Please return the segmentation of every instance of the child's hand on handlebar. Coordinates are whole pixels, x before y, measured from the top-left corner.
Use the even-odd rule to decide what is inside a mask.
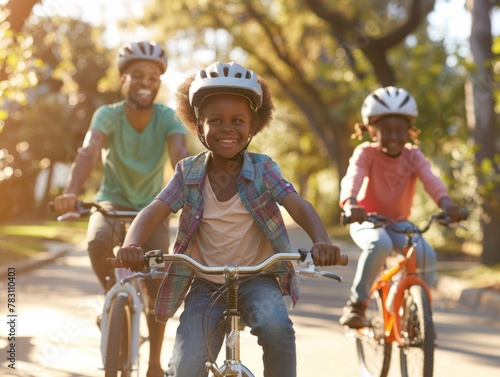
[[[327,243],[320,242],[314,244],[311,250],[311,254],[314,262],[314,265],[319,266],[329,266],[342,264],[342,260],[340,250],[338,246]]]
[[[134,245],[128,245],[130,246],[120,248],[117,253],[117,260],[121,267],[128,268],[133,271],[140,271],[144,268],[145,264],[144,259],[144,253],[141,247]]]
[[[354,223],[356,222],[361,223],[365,221],[366,219],[366,211],[364,207],[362,206],[349,204],[345,206],[344,210],[349,223]]]
[[[468,216],[464,215],[464,211],[458,206],[453,203],[448,197],[444,197],[439,201],[439,205],[442,209],[445,214],[448,218],[446,219],[448,223],[456,223],[464,219]]]

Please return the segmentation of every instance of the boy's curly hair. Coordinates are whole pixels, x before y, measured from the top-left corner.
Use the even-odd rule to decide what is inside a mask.
[[[368,127],[365,125],[361,123],[355,123],[354,127],[355,131],[352,135],[351,133],[351,139],[353,139],[362,140],[366,132],[367,134],[368,132]],[[421,130],[414,125],[412,124],[408,130],[408,134],[409,136],[415,144],[419,144],[420,142],[421,141],[417,138],[421,132]]]
[[[189,104],[189,89],[195,78],[195,73],[186,78],[186,80],[178,86],[176,93],[176,100],[177,104],[176,109],[176,114],[191,134],[198,135],[198,120],[195,114],[194,107]],[[273,113],[275,109],[270,92],[269,87],[262,77],[258,76],[258,81],[262,88],[263,97],[262,100],[262,106],[255,112],[251,112],[256,115],[253,118],[254,136],[271,123]]]

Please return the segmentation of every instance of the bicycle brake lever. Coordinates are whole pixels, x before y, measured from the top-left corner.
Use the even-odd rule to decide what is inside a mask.
[[[135,279],[139,278],[143,278],[147,279],[151,277],[150,273],[137,272],[133,274],[121,280],[120,279],[120,284],[123,285]]]
[[[57,217],[57,221],[63,221],[80,219],[81,217],[80,213],[76,212],[67,212]]]
[[[316,278],[320,276],[320,271],[316,269],[316,267],[312,264],[308,266],[300,266],[295,269],[295,272],[301,275],[312,277]]]
[[[340,282],[343,280],[341,276],[336,274],[332,272],[326,271],[317,271],[320,276],[322,276],[330,278],[336,280]]]

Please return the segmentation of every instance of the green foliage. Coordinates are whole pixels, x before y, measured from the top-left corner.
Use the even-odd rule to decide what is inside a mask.
[[[0,129],[2,133],[2,144],[0,152],[0,194],[6,199],[0,205],[0,221],[26,213],[33,217],[35,183],[39,170],[52,168],[56,162],[68,163],[72,161],[87,129],[92,115],[97,106],[121,98],[117,88],[107,84],[107,92],[99,91],[102,78],[106,76],[108,67],[114,63],[114,56],[99,42],[101,30],[77,20],[57,17],[47,18],[32,17],[22,33],[15,35],[8,29],[0,28],[3,38],[0,47],[0,56],[5,56],[0,66],[6,77],[0,83]]]

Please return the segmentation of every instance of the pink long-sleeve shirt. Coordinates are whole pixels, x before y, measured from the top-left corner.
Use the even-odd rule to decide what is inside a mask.
[[[425,190],[437,204],[442,197],[450,197],[443,182],[431,170],[430,162],[426,158],[418,147],[407,143],[399,157],[390,157],[381,152],[378,144],[366,142],[356,147],[350,160],[347,172],[341,183],[340,204],[342,208],[347,199],[355,197],[359,205],[364,206],[367,212],[376,212],[393,220],[406,220],[410,215],[417,179],[421,180]]]

